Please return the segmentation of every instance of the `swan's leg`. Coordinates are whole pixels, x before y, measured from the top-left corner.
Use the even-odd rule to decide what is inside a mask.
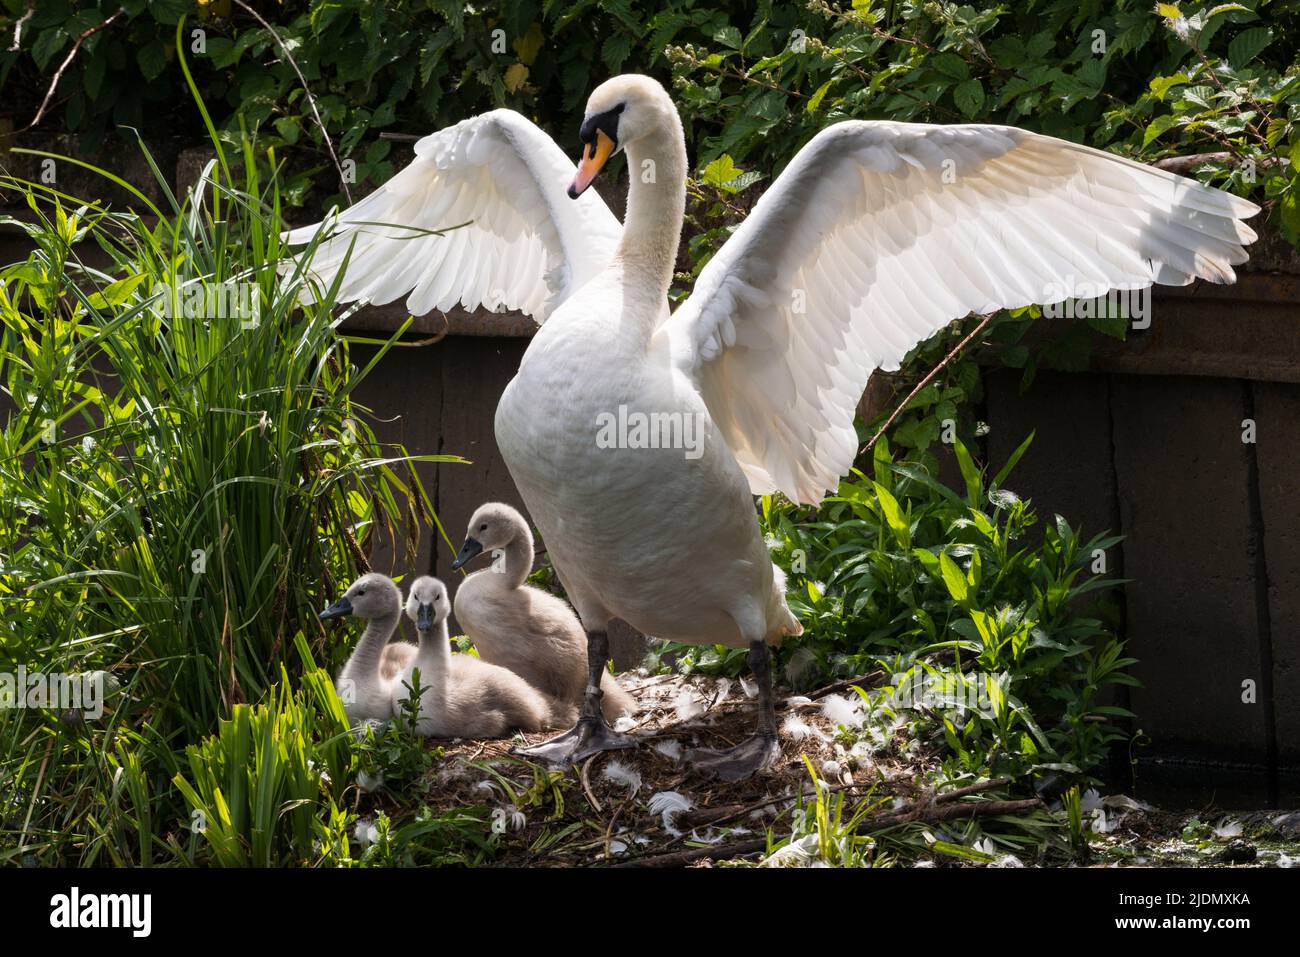
[[[601,751],[632,747],[637,743],[636,738],[614,732],[605,721],[601,705],[603,696],[601,682],[608,660],[608,640],[606,630],[587,632],[588,660],[588,682],[578,722],[574,728],[542,744],[524,748],[512,749],[512,754],[560,765],[575,763]]]
[[[780,754],[771,677],[771,662],[769,649],[763,640],[750,642],[748,662],[758,685],[758,726],[755,734],[735,747],[723,750],[707,749],[693,749],[686,754],[686,760],[697,768],[712,774],[725,781],[738,781],[770,766]]]

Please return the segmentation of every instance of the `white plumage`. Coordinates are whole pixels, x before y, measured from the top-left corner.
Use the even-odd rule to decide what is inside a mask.
[[[595,275],[608,259],[622,230],[616,219],[595,193],[573,202],[563,195],[563,183],[573,176],[574,165],[545,133],[513,110],[497,110],[464,121],[417,141],[414,161],[364,200],[319,224],[293,230],[285,237],[293,245],[308,245],[319,233],[321,240],[310,264],[313,275],[327,287],[351,255],[337,298],[341,302],[363,299],[382,305],[408,294],[407,305],[413,316],[454,307],[519,310],[541,322],[557,304]],[[436,230],[451,230],[440,236],[428,234]]]
[[[1240,220],[1259,211],[1245,199],[1095,149],[1010,127],[850,121],[831,126],[807,143],[703,272],[668,327],[680,363],[696,377],[711,414],[744,469],[755,495],[780,490],[797,502],[816,503],[850,467],[858,447],[851,419],[871,371],[896,369],[909,350],[951,321],[969,314],[1064,301],[1072,288],[1125,289],[1193,281],[1231,282],[1255,233]]]

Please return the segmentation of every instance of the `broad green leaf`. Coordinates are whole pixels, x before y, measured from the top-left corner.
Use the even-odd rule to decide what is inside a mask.
[[[958,466],[966,486],[967,496],[967,503],[972,507],[978,507],[980,503],[981,481],[980,470],[975,464],[965,444],[958,438],[954,443],[954,451]]]
[[[957,85],[953,90],[953,96],[954,102],[960,111],[969,118],[973,118],[982,110],[985,100],[985,94],[983,86],[978,78],[972,78]]]
[[[938,558],[943,580],[952,598],[959,604],[963,605],[967,602],[970,590],[969,584],[965,575],[953,559],[946,553],[941,553]]]
[[[998,859],[993,856],[966,846],[940,840],[936,840],[931,846],[932,851],[978,863],[993,863]]]
[[[910,548],[910,529],[897,500],[892,496],[891,492],[878,483],[872,482],[883,514],[899,545],[905,549]]]
[[[1228,52],[1229,61],[1233,67],[1239,69],[1247,64],[1261,53],[1272,42],[1273,32],[1271,27],[1254,27],[1244,31],[1233,39],[1229,45]]]

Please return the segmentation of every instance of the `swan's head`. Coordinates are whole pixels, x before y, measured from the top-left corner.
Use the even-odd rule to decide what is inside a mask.
[[[521,514],[509,505],[494,502],[480,506],[470,520],[466,539],[452,566],[453,570],[458,569],[484,551],[505,548],[522,535],[530,535],[529,527]]]
[[[318,616],[322,621],[351,616],[355,616],[364,619],[383,618],[394,614],[401,609],[401,594],[395,583],[388,577],[378,573],[369,573],[360,577],[352,584],[341,598],[330,605]]]
[[[439,579],[429,576],[421,576],[411,585],[405,608],[406,614],[416,625],[418,632],[430,632],[450,615],[451,608],[446,587]]]
[[[680,122],[671,98],[659,82],[650,77],[637,74],[624,74],[610,79],[598,86],[590,96],[579,136],[584,146],[577,173],[568,190],[568,196],[575,199],[585,191],[609,159],[627,146],[666,127],[671,128]]]

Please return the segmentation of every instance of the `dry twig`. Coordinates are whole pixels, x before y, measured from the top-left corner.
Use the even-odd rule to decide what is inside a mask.
[[[870,451],[879,439],[921,390],[932,381],[938,373],[987,327],[994,314],[984,316],[976,327],[951,350],[917,385],[894,411],[873,437],[859,452],[863,453]]]
[[[44,98],[33,120],[21,132],[32,129],[39,124],[46,112],[64,73],[75,57],[84,42],[91,36],[105,29],[125,13],[125,8],[120,8],[98,25],[90,28],[78,35],[71,49],[56,71]],[[15,32],[15,45],[19,41]],[[31,15],[30,9],[27,15]]]

